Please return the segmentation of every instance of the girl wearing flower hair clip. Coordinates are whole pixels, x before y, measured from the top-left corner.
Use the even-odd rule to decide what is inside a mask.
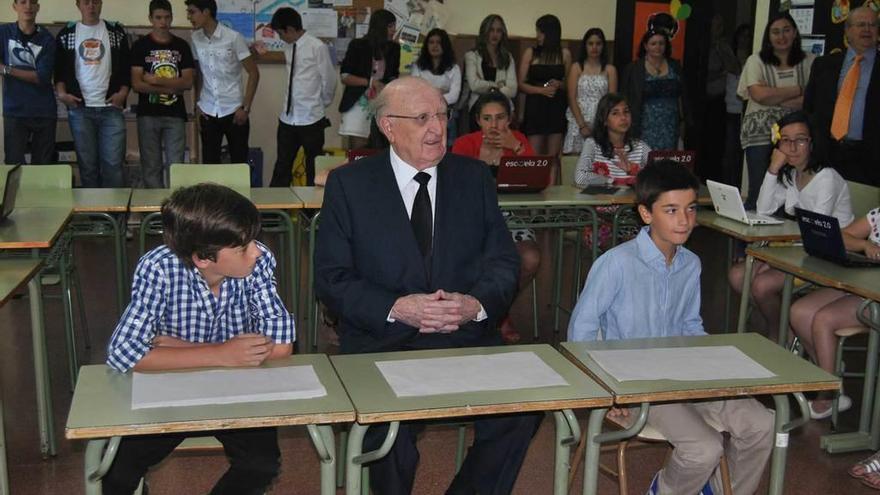
[[[832,168],[823,166],[812,153],[811,129],[807,115],[803,112],[797,111],[784,116],[772,126],[770,139],[774,147],[768,168],[763,178],[757,200],[758,214],[771,215],[782,209],[784,215],[793,216],[795,207],[836,217],[843,228],[853,221],[849,190],[845,180]],[[775,340],[776,325],[779,320],[784,273],[757,261],[754,265],[751,289],[752,300],[766,321],[770,336]],[[732,287],[739,293],[742,289],[745,263],[738,263],[730,269],[729,277]]]

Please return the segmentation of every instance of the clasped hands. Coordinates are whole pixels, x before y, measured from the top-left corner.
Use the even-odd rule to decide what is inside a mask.
[[[391,317],[398,321],[419,329],[420,333],[450,333],[457,330],[462,324],[474,320],[480,312],[481,304],[477,299],[469,295],[438,290],[430,294],[413,294],[401,297],[396,300],[391,310]]]

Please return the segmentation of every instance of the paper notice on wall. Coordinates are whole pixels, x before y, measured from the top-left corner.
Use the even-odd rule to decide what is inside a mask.
[[[333,6],[336,7],[346,7],[353,6],[353,0],[333,0]]]
[[[825,37],[822,35],[803,35],[801,39],[802,50],[806,53],[811,53],[817,56],[823,55],[825,50]]]
[[[311,35],[321,38],[336,38],[338,34],[338,16],[336,11],[332,9],[310,9],[304,9],[301,13],[303,28],[308,31]]]
[[[798,8],[792,8],[788,11],[795,21],[798,30],[801,35],[811,34],[813,27],[814,11],[814,7],[802,7]]]

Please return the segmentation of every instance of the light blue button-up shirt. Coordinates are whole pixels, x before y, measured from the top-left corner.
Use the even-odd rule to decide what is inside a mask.
[[[694,253],[683,247],[678,247],[671,264],[667,266],[665,258],[649,235],[649,227],[643,227],[636,238],[612,249],[597,259],[590,271],[585,286],[573,312],[568,329],[568,341],[595,341],[601,328],[604,340],[660,337],[705,334],[700,313],[700,285],[701,263]]]
[[[870,82],[876,54],[877,50],[869,49],[863,52],[863,57],[860,63],[860,72],[856,90],[850,115],[850,121],[846,138],[853,140],[862,140],[863,136],[863,127],[867,90]],[[838,83],[838,94],[847,73],[854,62],[856,53],[850,46],[847,51],[840,73]]]

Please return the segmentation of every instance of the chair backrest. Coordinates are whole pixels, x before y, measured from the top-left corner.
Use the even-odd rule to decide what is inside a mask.
[[[172,190],[181,187],[185,187],[207,182],[215,183],[229,187],[239,192],[246,193],[250,191],[250,168],[248,164],[213,164],[209,165],[199,164],[171,164],[170,169],[169,183]]]
[[[347,156],[329,155],[320,155],[315,157],[315,170],[316,174],[333,169],[348,162]]]
[[[880,206],[880,188],[873,186],[851,181],[847,181],[850,193],[852,209],[856,218],[864,217],[872,209]]]
[[[575,155],[563,155],[560,161],[561,167],[561,185],[574,185],[574,176],[579,156]]]
[[[59,164],[55,165],[28,165],[22,166],[20,189],[71,189],[73,180],[72,166],[64,164]]]

